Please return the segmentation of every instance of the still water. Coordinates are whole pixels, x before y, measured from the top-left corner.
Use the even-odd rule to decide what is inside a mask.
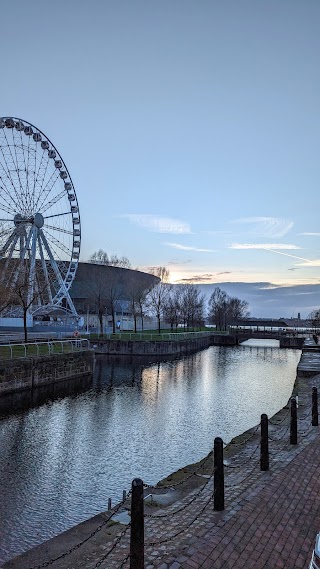
[[[121,498],[123,489],[129,490],[133,478],[140,477],[147,483],[153,484],[178,468],[202,458],[210,451],[216,436],[221,436],[225,442],[259,422],[261,413],[274,414],[286,403],[291,394],[301,351],[278,349],[276,341],[266,340],[236,347],[211,347],[198,353],[169,361],[127,360],[119,358],[97,357],[94,379],[84,386],[81,393],[59,396],[54,386],[55,394],[48,398],[48,394],[35,394],[31,403],[23,399],[27,395],[22,395],[9,403],[15,405],[15,413],[5,414],[0,422],[0,564],[22,552],[107,508],[108,497],[113,503]]]

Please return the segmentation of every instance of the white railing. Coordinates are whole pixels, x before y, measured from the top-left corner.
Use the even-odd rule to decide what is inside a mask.
[[[10,355],[10,359],[35,355],[38,356],[43,355],[47,355],[79,351],[79,350],[90,349],[90,344],[88,339],[76,338],[78,339],[58,340],[43,342],[36,342],[7,344],[1,344],[0,349],[0,357],[4,358],[6,354],[6,350]]]
[[[17,342],[23,342],[24,338],[24,333],[20,332],[21,333],[5,332],[0,332],[0,344],[6,343]],[[47,341],[53,340],[59,337],[58,332],[28,332],[28,339],[33,340],[43,339],[43,340],[47,339]]]
[[[158,334],[154,333],[139,332],[135,333],[127,332],[121,332],[114,334],[103,334],[103,339],[138,340],[183,340],[199,338],[213,335],[214,332],[202,331],[200,332],[186,332],[170,333],[172,332]]]

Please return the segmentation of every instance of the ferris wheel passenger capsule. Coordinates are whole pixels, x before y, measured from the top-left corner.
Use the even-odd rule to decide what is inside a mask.
[[[70,191],[72,188],[72,186],[70,182],[65,182],[64,186],[66,191]]]
[[[61,171],[60,173],[60,177],[63,179],[66,179],[68,176],[66,172],[65,171]]]
[[[36,142],[40,142],[41,140],[41,135],[40,133],[37,133],[33,134],[33,140]]]
[[[75,200],[75,195],[73,194],[69,194],[68,196],[68,200],[71,202]]]
[[[47,141],[42,141],[41,144],[41,148],[44,150],[48,150],[49,148],[49,142]]]
[[[5,126],[5,120],[1,118],[0,121],[0,128],[4,128]]]
[[[13,119],[11,118],[9,118],[5,120],[5,126],[8,128],[14,128],[15,124]]]
[[[59,169],[63,168],[62,167],[62,161],[60,160],[56,160],[55,163],[55,167]]]
[[[31,136],[33,134],[33,130],[32,127],[28,126],[27,125],[24,129],[24,133],[29,136]]]
[[[49,159],[50,158],[54,159],[56,157],[56,153],[55,150],[51,149],[48,152]]]
[[[24,131],[25,126],[23,122],[21,121],[17,121],[15,124],[15,126],[16,130],[20,132]]]
[[[71,208],[71,212],[74,213],[78,213],[79,210],[77,206],[72,206]]]

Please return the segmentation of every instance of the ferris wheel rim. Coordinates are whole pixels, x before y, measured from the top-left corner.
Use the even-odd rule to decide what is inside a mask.
[[[67,195],[69,202],[68,211],[53,215],[43,215],[38,211],[33,211],[33,219],[22,218],[23,223],[34,223],[40,230],[44,224],[44,220],[49,218],[67,215],[70,220],[72,230],[68,231],[61,228],[51,227],[51,229],[59,232],[63,231],[70,234],[71,243],[67,252],[68,258],[62,262],[67,264],[67,269],[58,281],[58,285],[51,303],[52,308],[57,308],[59,300],[64,297],[66,292],[68,292],[73,283],[79,262],[81,242],[81,220],[78,200],[74,184],[65,162],[57,148],[43,131],[29,121],[16,117],[4,116],[0,117],[1,129],[15,130],[20,130],[21,140],[21,148],[24,153],[24,142],[22,142],[22,135],[26,136],[26,140],[33,138],[35,155],[40,148],[37,143],[47,142],[46,150],[54,151],[54,156],[48,156],[46,164],[50,164],[50,159],[59,159],[55,161],[60,162],[59,171],[66,173],[65,177],[60,176],[64,184],[64,199]],[[21,203],[15,203],[15,208],[12,210],[17,212],[12,219],[7,218],[0,221],[11,223],[16,226],[21,220]],[[6,144],[1,149],[6,167],[1,163],[4,172],[10,172],[3,150],[4,147],[11,148],[6,134],[4,133]],[[48,202],[49,203],[42,202],[40,207],[45,207],[48,212],[56,204]],[[12,214],[0,203],[0,213]],[[16,152],[17,143],[13,135],[12,137],[12,147],[14,147]],[[47,231],[53,244],[55,238],[49,234],[50,225],[48,225]],[[48,192],[48,196],[58,180],[58,176]],[[33,239],[40,242],[40,232]],[[31,133],[25,132],[25,127],[31,127]],[[7,126],[6,121],[13,121],[14,125]],[[41,308],[33,309],[33,313],[39,312]],[[36,184],[34,184],[32,195],[34,196]],[[23,126],[23,129],[18,129],[17,124]],[[59,194],[55,201],[60,201]],[[40,138],[33,136],[38,133]],[[45,150],[41,143],[43,154]],[[19,171],[18,166],[18,159],[17,162],[17,171]],[[39,201],[41,193],[40,191],[38,198]],[[45,241],[42,242],[46,248]],[[76,211],[76,219],[74,216]],[[45,305],[41,307],[45,309]]]

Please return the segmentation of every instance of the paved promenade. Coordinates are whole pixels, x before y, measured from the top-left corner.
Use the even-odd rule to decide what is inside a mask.
[[[194,489],[185,494],[181,491],[182,485],[176,481],[157,496],[152,487],[145,492],[154,494],[155,505],[146,508],[145,529],[145,569],[217,569],[221,568],[290,569],[308,568],[317,532],[320,531],[320,427],[311,427],[311,392],[314,385],[320,394],[320,374],[309,378],[297,379],[294,392],[299,397],[298,418],[298,445],[289,445],[290,413],[289,405],[269,420],[270,469],[266,472],[260,472],[260,437],[259,428],[254,428],[229,443],[225,449],[225,468],[226,502],[224,512],[213,512],[213,502],[212,457],[194,474],[186,469],[185,478],[194,485]],[[3,565],[5,569],[40,569],[47,566],[56,569],[129,569],[129,534],[128,517],[125,511],[117,521],[125,522],[108,527],[108,513],[103,514]],[[170,504],[157,507],[161,502]]]

